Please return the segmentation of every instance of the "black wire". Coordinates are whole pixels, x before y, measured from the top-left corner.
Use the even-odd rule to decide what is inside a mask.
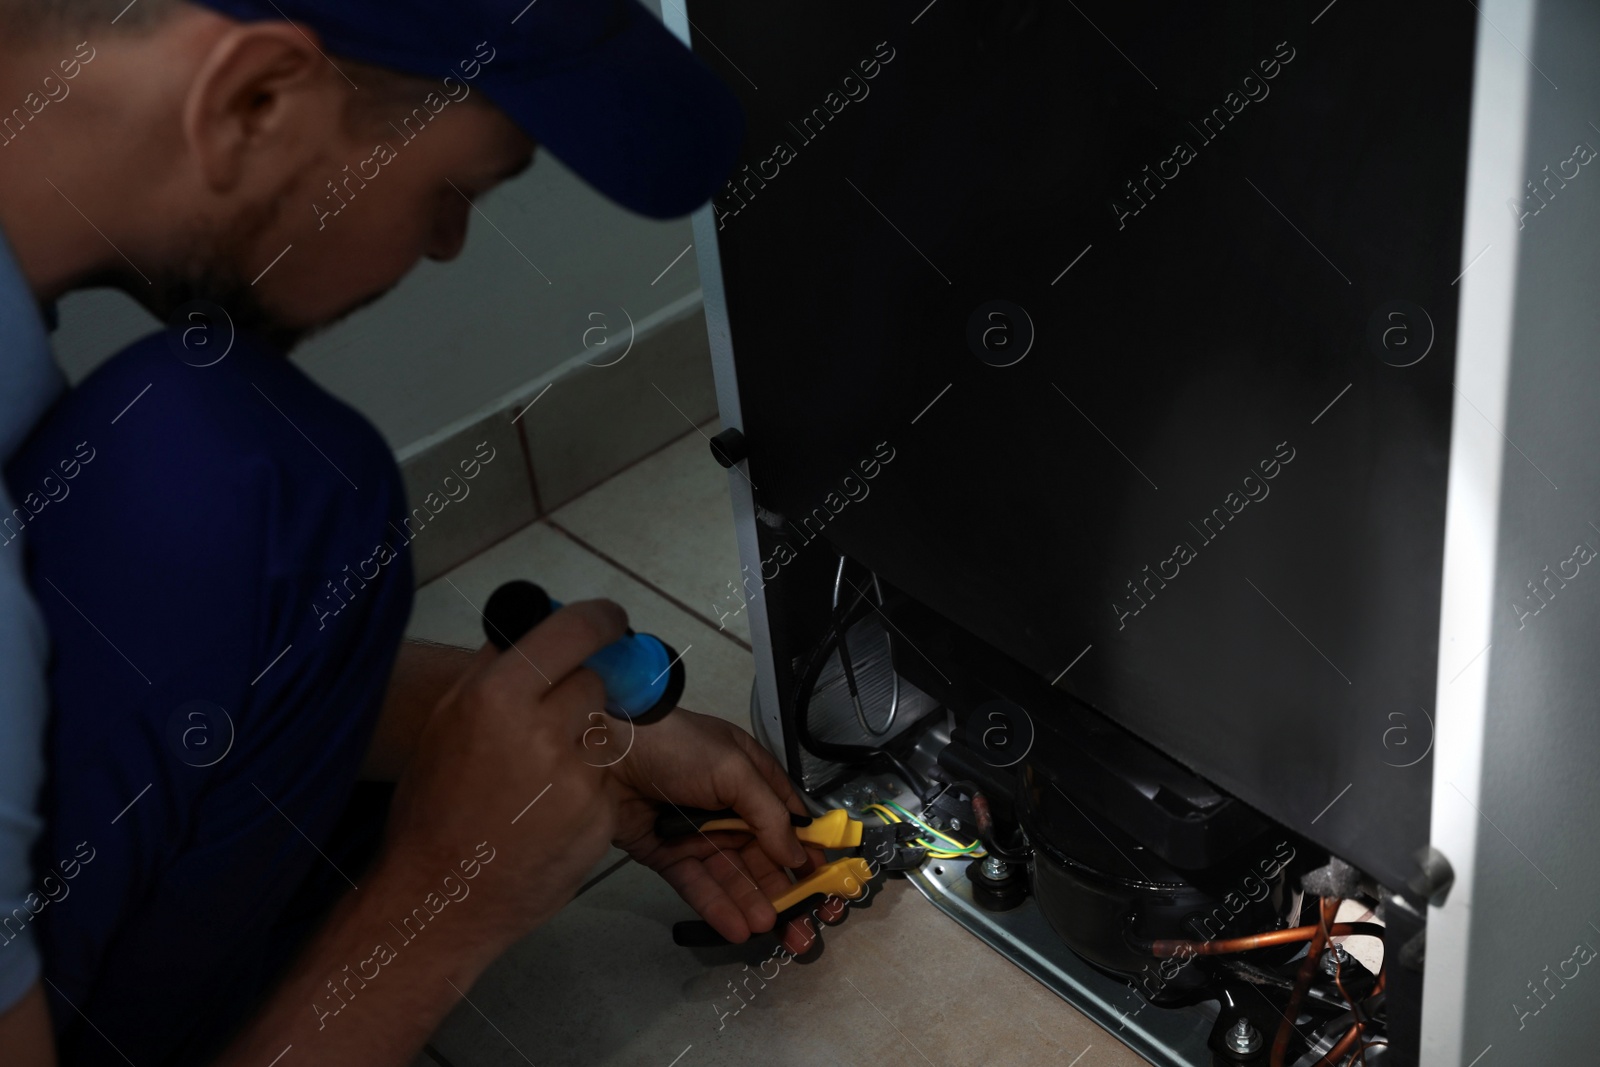
[[[852,660],[848,648],[848,640],[842,633],[836,645],[849,694],[854,702],[859,703],[860,697]],[[859,594],[864,597],[866,593]]]
[[[930,784],[899,757],[893,753],[883,749],[878,749],[877,753],[894,767],[901,776],[905,780],[921,802],[925,803],[931,788]]]
[[[863,590],[857,590],[857,596],[847,609],[842,604],[832,615],[829,627],[811,653],[798,679],[794,700],[797,736],[802,747],[818,758],[846,764],[861,764],[876,760],[886,761],[902,776],[921,801],[927,796],[928,784],[899,757],[878,746],[847,744],[820,740],[811,733],[809,719],[811,695],[831,654],[843,644],[845,635],[851,627],[876,609]]]

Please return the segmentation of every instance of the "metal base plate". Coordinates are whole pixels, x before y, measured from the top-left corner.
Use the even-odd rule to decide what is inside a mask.
[[[1215,1001],[1184,1008],[1163,1008],[1149,1004],[1132,985],[1101,973],[1071,951],[1045,920],[1031,895],[1021,904],[1005,912],[989,912],[974,902],[971,882],[964,874],[970,860],[930,860],[920,868],[904,874],[933,905],[1150,1062],[1161,1067],[1209,1067],[1213,1058],[1207,1042],[1219,1009]],[[858,818],[861,795],[892,784],[890,794],[906,797],[911,791],[891,776],[880,776],[875,780],[863,777],[847,779],[825,794],[807,798],[816,811],[846,807]],[[753,686],[751,700],[752,729],[759,743],[771,750],[759,710],[759,695]]]
[[[938,908],[1149,1061],[1162,1067],[1208,1067],[1212,1061],[1207,1041],[1218,1011],[1215,1001],[1178,1010],[1149,1005],[1133,988],[1098,971],[1073,953],[1050,927],[1031,897],[1015,908],[1002,912],[988,912],[973,902],[972,885],[964,873],[969,860],[931,860],[920,869],[906,873],[909,880]]]
[[[1050,926],[1031,895],[1019,906],[1003,912],[985,911],[973,898],[971,881],[964,875],[970,860],[931,860],[904,875],[935,907],[1039,981],[1151,1063],[1163,1067],[1210,1067],[1213,1058],[1207,1042],[1219,1009],[1214,1000],[1183,1008],[1163,1008],[1148,1003],[1130,983],[1107,976],[1073,953]],[[863,814],[854,807],[863,790],[871,793],[889,778],[880,775],[875,779],[848,780],[829,793],[815,798],[822,809],[849,807],[856,818]],[[901,782],[896,793],[903,798],[911,792]]]

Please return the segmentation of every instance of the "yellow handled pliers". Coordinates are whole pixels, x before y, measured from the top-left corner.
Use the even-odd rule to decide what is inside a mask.
[[[833,809],[818,817],[791,815],[795,835],[803,844],[831,851],[854,850],[857,854],[825,863],[770,901],[782,923],[801,914],[816,896],[835,896],[853,900],[861,898],[879,869],[903,869],[921,862],[926,850],[905,847],[907,842],[916,832],[916,827],[900,824],[868,826],[852,818],[846,809]],[[729,810],[672,809],[658,819],[656,831],[663,839],[717,831],[754,832],[747,822]],[[726,943],[704,922],[687,922],[674,925],[674,941],[682,946]]]

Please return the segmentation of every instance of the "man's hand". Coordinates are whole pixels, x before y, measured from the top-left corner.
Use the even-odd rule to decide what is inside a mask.
[[[436,709],[442,705],[447,694],[455,692],[464,674],[475,667],[477,660],[473,650],[408,638],[401,645],[391,675],[382,711],[370,742],[361,773],[362,780],[398,781],[415,753],[419,736]]]
[[[584,734],[603,705],[603,683],[580,663],[625,632],[626,615],[609,601],[568,604],[503,653],[484,648],[423,726],[395,791],[383,855],[340,904],[268,1003],[219,1061],[227,1067],[260,1067],[293,1045],[296,1064],[404,1064],[494,957],[568,903],[617,833],[616,797],[607,773],[585,757]],[[347,1004],[328,995],[333,980],[365,965],[380,965],[381,980],[369,977]],[[394,923],[420,907],[434,913],[423,933],[412,941]],[[442,902],[446,876],[471,891]],[[386,959],[373,954],[380,943],[390,948]]]
[[[824,859],[820,850],[807,851],[794,835],[788,815],[806,813],[779,764],[745,732],[723,720],[679,708],[659,722],[634,729],[631,749],[609,769],[617,807],[616,845],[657,872],[718,932],[734,943],[771,929],[777,917],[769,902],[792,884],[784,868],[807,870]],[[720,831],[663,841],[653,829],[659,812],[673,807],[732,808],[755,830],[755,836]],[[809,941],[805,926],[798,924],[784,936],[791,951],[803,951]],[[612,724],[607,731],[619,749],[627,743],[628,727]]]
[[[431,863],[449,869],[485,840],[498,856],[473,889],[485,897],[479,907],[496,913],[483,919],[512,939],[525,934],[565,904],[604,854],[614,832],[614,797],[605,789],[606,773],[584,756],[584,736],[605,698],[600,678],[580,665],[585,657],[624,634],[627,616],[608,600],[572,604],[547,619],[504,653],[485,646],[423,727],[394,797],[384,861],[414,868]]]

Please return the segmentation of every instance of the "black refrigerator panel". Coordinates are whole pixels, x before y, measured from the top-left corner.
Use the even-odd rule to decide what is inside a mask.
[[[741,95],[750,121],[740,169],[713,204],[755,500],[781,517],[798,552],[841,552],[1247,803],[1398,887],[1428,836],[1433,699],[1474,16],[1466,4],[1073,3],[942,0],[883,4],[693,0],[693,46]]]

